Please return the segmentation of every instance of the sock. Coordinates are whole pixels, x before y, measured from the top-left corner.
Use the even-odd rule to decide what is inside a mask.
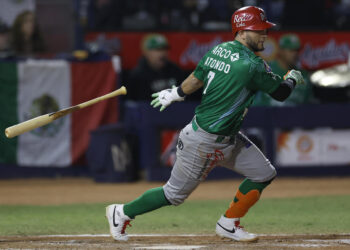
[[[254,204],[259,200],[261,193],[266,186],[270,184],[272,180],[265,182],[261,183],[253,182],[249,179],[245,179],[241,184],[235,196],[233,201],[230,204],[230,205],[225,214],[225,217],[230,218],[239,218],[243,217]]]
[[[149,212],[164,206],[171,205],[166,198],[164,194],[163,187],[157,187],[159,188],[154,188],[147,191],[139,197],[136,199],[124,205],[124,213],[128,216],[133,219],[135,216],[140,215],[144,213]]]

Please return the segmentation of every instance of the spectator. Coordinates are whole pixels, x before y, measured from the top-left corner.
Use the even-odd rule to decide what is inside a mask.
[[[12,34],[11,41],[13,48],[14,52],[18,55],[27,56],[35,54],[33,53],[44,52],[45,50],[44,41],[40,32],[38,25],[35,20],[35,14],[31,11],[24,11],[16,17],[12,29]]]
[[[264,93],[259,93],[256,97],[254,101],[254,106],[290,106],[307,103],[312,100],[312,89],[307,72],[298,68],[297,64],[298,62],[298,57],[301,46],[301,44],[298,36],[294,34],[284,34],[279,40],[279,48],[276,60],[270,62],[271,70],[282,78],[286,74],[288,70],[297,69],[301,71],[305,80],[305,84],[301,84],[296,86],[292,94],[283,102],[279,102],[275,100],[268,95]]]
[[[165,88],[168,88],[174,85],[178,85],[184,80],[184,73],[180,68],[170,61],[168,55],[169,45],[167,40],[163,35],[157,34],[150,34],[145,37],[142,44],[143,55],[140,59],[138,65],[130,72],[127,83],[128,93],[128,98],[137,101],[152,101],[151,94],[160,91]]]

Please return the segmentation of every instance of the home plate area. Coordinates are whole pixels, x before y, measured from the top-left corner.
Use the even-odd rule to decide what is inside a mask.
[[[332,249],[336,250],[341,249],[350,249],[350,234],[312,235],[260,235],[260,239],[256,242],[248,243],[237,242],[221,238],[215,235],[167,235],[153,234],[151,235],[130,235],[129,242],[117,242],[107,235],[60,235],[38,236],[16,236],[0,237],[0,249],[267,249]]]

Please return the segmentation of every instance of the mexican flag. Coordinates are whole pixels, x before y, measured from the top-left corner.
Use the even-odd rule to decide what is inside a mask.
[[[94,62],[70,62],[62,60],[29,60],[21,62],[0,62],[0,103],[1,107],[0,118],[0,163],[17,164],[21,166],[46,166],[63,167],[72,165],[83,158],[89,142],[89,133],[100,125],[116,122],[118,118],[116,98],[111,99],[72,113],[49,124],[11,139],[5,137],[4,132],[5,128],[43,114],[49,113],[78,104],[108,93],[116,89],[116,74],[110,61]]]

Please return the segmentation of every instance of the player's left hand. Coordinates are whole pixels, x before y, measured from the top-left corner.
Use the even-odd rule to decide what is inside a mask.
[[[283,79],[285,80],[289,78],[294,80],[295,82],[295,84],[304,84],[305,82],[303,77],[300,71],[296,70],[292,69],[294,70],[290,70],[284,75]]]
[[[161,106],[160,111],[162,111],[173,102],[176,101],[183,101],[184,99],[185,98],[178,95],[177,89],[174,85],[172,89],[166,89],[159,92],[155,93],[152,94],[152,98],[154,98],[151,103],[151,107],[152,106],[155,108],[159,106]]]

